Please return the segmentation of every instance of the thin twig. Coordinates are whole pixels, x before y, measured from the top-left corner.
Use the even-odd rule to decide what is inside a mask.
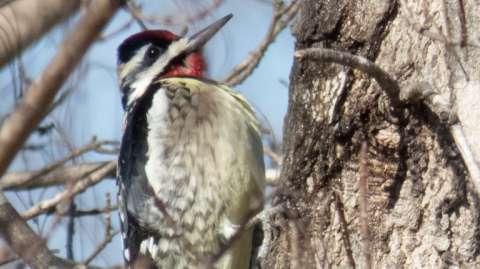
[[[108,0],[92,2],[84,16],[79,22],[75,30],[65,38],[59,51],[38,79],[34,81],[25,94],[20,103],[15,110],[4,122],[0,131],[0,175],[3,175],[19,150],[30,134],[45,116],[57,93],[65,81],[84,55],[90,46],[113,15],[123,2],[119,0],[114,1]]]
[[[47,66],[39,79],[33,82],[16,108],[3,123],[0,132],[0,177],[3,175],[31,133],[45,116],[57,93],[69,75],[80,61],[92,43],[124,2],[120,0],[97,0],[89,4],[88,9],[80,19],[75,28],[64,40],[57,54]],[[5,239],[14,252],[33,268],[72,268],[73,264],[56,257],[50,250],[42,238],[35,233],[13,207],[0,190],[0,236]],[[109,166],[116,166],[114,162]],[[79,189],[84,187],[78,184]],[[91,182],[85,182],[85,186]]]
[[[96,215],[100,215],[109,213],[118,209],[118,206],[112,206],[108,208],[99,208],[85,209],[83,210],[77,209],[73,212],[72,216],[75,218],[83,217],[87,217]],[[53,212],[50,211],[46,212],[46,215],[51,215],[55,213]]]
[[[253,50],[243,62],[234,67],[230,74],[221,81],[227,85],[232,86],[242,83],[249,76],[258,65],[263,57],[268,48],[275,40],[279,33],[285,29],[295,16],[298,10],[300,1],[295,0],[287,6],[279,5],[275,6],[274,14],[267,33],[266,35],[257,48]]]
[[[0,268],[3,266],[15,261],[19,259],[7,246],[1,243],[0,244]]]
[[[92,173],[84,179],[77,182],[71,187],[49,199],[41,202],[29,209],[22,213],[22,217],[25,219],[29,219],[37,216],[55,207],[67,198],[72,197],[77,194],[82,192],[92,185],[94,185],[103,179],[105,175],[110,174],[112,169],[116,168],[116,161],[112,161],[107,163],[102,167]]]
[[[49,108],[46,114],[48,115],[49,114],[66,101],[69,96],[73,93],[74,89],[75,88],[71,87],[67,89],[60,93],[60,95]]]
[[[147,15],[142,12],[142,7],[131,2],[130,1],[128,5],[129,11],[133,17],[142,22],[145,21],[151,24],[167,25],[171,26],[182,25],[189,25],[201,20],[205,18],[215,10],[219,8],[221,4],[223,4],[225,0],[213,0],[211,5],[203,9],[192,15],[188,14],[187,12],[183,12],[182,16],[157,16]]]
[[[102,241],[96,248],[82,263],[84,265],[88,265],[94,258],[98,256],[103,249],[109,244],[115,235],[119,233],[119,231],[116,231],[112,232],[111,218],[111,214],[107,213],[106,215],[105,213],[105,223],[104,238]],[[111,208],[111,204],[110,193],[106,193],[106,206],[104,210],[106,213],[108,208]]]
[[[269,157],[279,166],[281,166],[283,159],[283,157],[275,152],[268,146],[264,144],[263,147],[264,153]]]
[[[148,28],[143,21],[143,18],[141,17],[141,13],[132,1],[127,1],[126,7],[128,11],[131,15],[134,20],[135,20],[142,30],[147,30]]]
[[[0,178],[0,188],[7,191],[20,190],[29,190],[39,188],[43,188],[56,185],[63,185],[78,180],[83,175],[89,174],[104,166],[107,162],[87,162],[77,165],[67,165],[59,167],[49,173],[34,180],[28,180],[31,178],[41,170],[37,171],[12,172],[7,174]],[[105,175],[106,178],[111,178],[115,177],[116,166],[109,172],[111,173]]]
[[[84,146],[74,150],[69,154],[63,158],[51,164],[46,166],[40,170],[34,173],[28,178],[26,178],[22,181],[15,182],[16,184],[23,185],[28,185],[31,181],[46,175],[62,166],[67,162],[78,157],[79,156],[91,151],[99,149],[102,145],[109,144],[113,144],[113,141],[97,141],[95,137],[94,137],[91,142]]]
[[[112,31],[111,33],[108,33],[101,36],[96,40],[101,42],[105,41],[108,41],[115,36],[123,32],[129,28],[131,28],[130,27],[134,21],[134,20],[132,17],[131,19],[117,29]]]
[[[75,218],[74,213],[76,210],[76,205],[74,200],[72,198],[72,200],[69,206],[68,213],[68,221],[66,235],[67,239],[66,246],[67,254],[67,258],[71,260],[74,260],[73,242],[75,233]]]

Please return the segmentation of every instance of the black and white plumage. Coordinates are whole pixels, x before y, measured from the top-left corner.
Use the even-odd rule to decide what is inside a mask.
[[[263,154],[259,128],[253,110],[245,99],[226,86],[201,78],[203,70],[203,59],[197,50],[230,18],[224,18],[190,39],[181,38],[165,31],[142,33],[128,39],[120,46],[119,79],[124,96],[123,101],[126,110],[124,131],[118,165],[119,199],[125,257],[131,267],[140,256],[148,257],[157,268],[194,268],[207,265],[225,246],[230,238],[249,215],[260,210],[263,205],[264,171]],[[215,264],[215,268],[248,268],[251,248],[252,230],[246,230],[235,242],[223,257]]]

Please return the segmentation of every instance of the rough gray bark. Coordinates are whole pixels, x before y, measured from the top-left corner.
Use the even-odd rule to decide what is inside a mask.
[[[408,105],[397,114],[391,113],[392,106],[385,94],[372,79],[357,70],[330,63],[322,63],[306,58],[295,60],[291,75],[288,114],[285,123],[284,159],[282,175],[283,182],[275,203],[284,205],[285,213],[272,216],[271,247],[264,264],[264,268],[368,268],[367,257],[371,255],[373,268],[480,268],[480,261],[478,197],[469,181],[469,176],[447,127],[423,104]],[[331,48],[363,56],[375,62],[403,85],[425,81],[446,96],[453,96],[465,86],[467,78],[479,81],[478,62],[478,48],[458,45],[469,40],[477,40],[478,4],[473,1],[401,1],[382,1],[374,0],[352,1],[347,0],[329,1],[307,0],[302,2],[299,16],[293,29],[297,49],[317,47]],[[368,217],[370,240],[362,233],[361,225],[359,187],[360,149],[363,142],[368,144],[367,162],[368,178]],[[430,31],[443,32],[448,41],[431,39],[425,32],[418,33],[410,20]],[[467,22],[462,23],[462,4]],[[370,249],[364,250],[365,243],[370,243]],[[467,75],[462,72],[459,60],[464,67]]]

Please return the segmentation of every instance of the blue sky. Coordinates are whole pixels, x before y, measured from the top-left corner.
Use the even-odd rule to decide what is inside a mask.
[[[33,154],[26,152],[19,156],[12,167],[13,170],[42,167],[46,163],[59,159],[68,152],[68,143],[72,148],[87,144],[95,134],[99,139],[120,140],[122,127],[122,114],[119,91],[117,87],[115,70],[116,62],[116,48],[124,38],[140,30],[137,24],[133,23],[131,27],[107,41],[99,42],[93,46],[83,64],[83,70],[89,70],[79,79],[70,79],[69,84],[75,83],[78,87],[68,100],[65,106],[57,110],[52,116],[45,120],[46,123],[53,122],[62,129],[62,135],[55,135],[51,138],[40,138],[33,136],[29,142],[54,143],[56,147],[49,148],[40,153]],[[206,47],[205,52],[209,66],[209,77],[218,80],[224,78],[236,64],[241,62],[266,34],[272,13],[272,8],[268,1],[256,0],[235,1],[231,0],[223,4],[203,20],[189,27],[189,35],[228,13],[233,13],[234,17]],[[271,125],[278,140],[281,139],[283,120],[287,107],[288,88],[280,81],[287,81],[293,59],[293,40],[288,29],[280,34],[275,42],[268,50],[260,65],[246,81],[234,88],[243,93],[266,118]],[[54,54],[62,39],[64,27],[59,27],[26,52],[22,57],[28,74],[33,78],[37,77]],[[75,242],[76,260],[88,255],[96,244],[103,239],[102,218],[83,218],[78,221]],[[145,5],[145,11],[151,15],[176,14],[188,11],[193,13],[203,6],[208,6],[210,1],[183,1],[194,5],[177,5],[172,1],[153,1]],[[117,189],[112,181],[107,181],[88,191],[76,200],[79,208],[92,208],[103,204],[105,192],[111,192],[114,197]],[[47,199],[62,188],[56,187],[43,192],[25,192],[18,194],[7,194],[15,206],[21,210],[30,204],[29,200]],[[4,113],[12,108],[12,73],[15,69],[13,65],[0,71],[0,92],[8,104],[0,107],[0,113]],[[118,236],[114,241],[95,261],[99,266],[121,261],[120,242]],[[49,242],[51,248],[58,249],[60,255],[65,255],[65,231],[60,227]],[[107,34],[115,31],[129,19],[128,13],[120,11],[105,31]],[[109,155],[88,154],[76,162],[85,160],[114,159]],[[174,31],[179,31],[180,27],[161,27]],[[111,217],[117,225],[117,216],[115,212]]]

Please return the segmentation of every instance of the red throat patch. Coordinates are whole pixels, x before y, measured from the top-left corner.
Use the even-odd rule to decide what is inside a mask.
[[[204,59],[200,52],[195,52],[189,54],[184,58],[182,63],[171,64],[169,68],[161,77],[166,77],[187,76],[198,77],[200,78],[204,76],[204,71],[206,68],[206,64]]]

